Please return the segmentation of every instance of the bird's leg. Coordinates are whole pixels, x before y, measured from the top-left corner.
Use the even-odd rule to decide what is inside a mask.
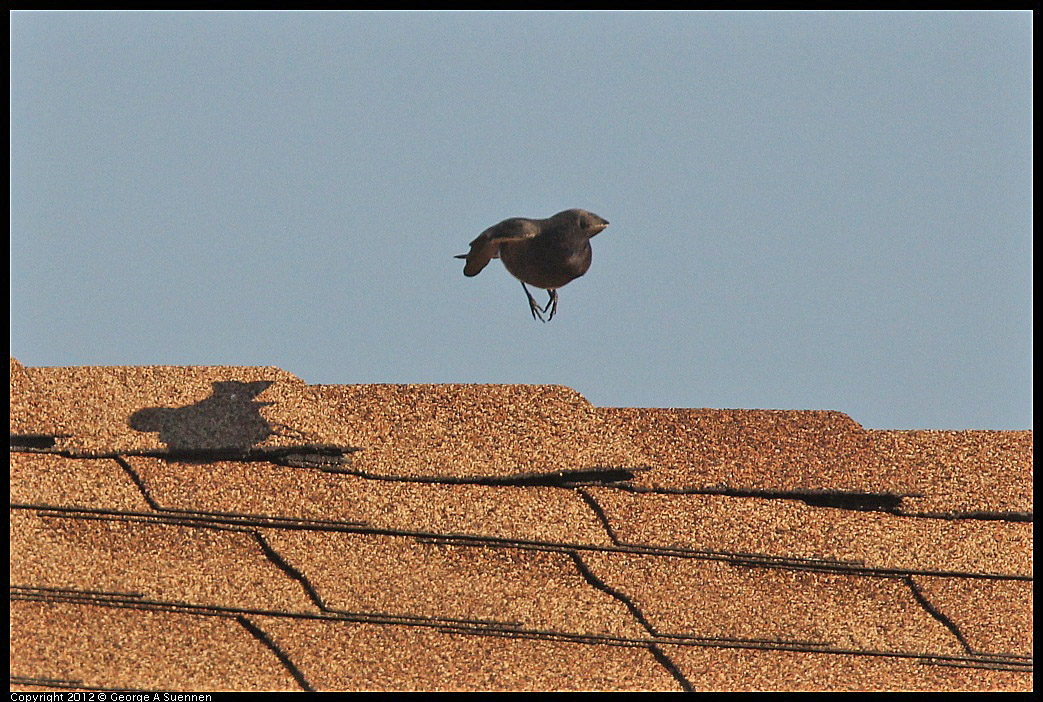
[[[552,320],[557,310],[558,297],[556,289],[549,289],[549,299],[547,305],[543,310],[545,312],[550,308],[550,313],[546,321]]]
[[[532,296],[524,282],[521,282],[522,286],[527,296],[531,312],[534,319],[538,319],[540,321],[547,321],[543,319],[542,313],[546,310],[540,307]]]

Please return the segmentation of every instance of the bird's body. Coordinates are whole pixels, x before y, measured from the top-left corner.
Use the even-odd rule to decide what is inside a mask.
[[[457,256],[467,260],[464,270],[466,276],[476,276],[492,258],[500,258],[509,272],[522,282],[534,318],[543,320],[542,313],[550,312],[548,320],[554,316],[557,304],[557,289],[588,272],[592,259],[591,238],[608,226],[609,222],[595,214],[579,209],[570,209],[546,219],[509,218],[486,230],[473,241],[469,253]],[[549,290],[550,298],[546,306],[541,308],[537,305],[526,287],[526,283]]]

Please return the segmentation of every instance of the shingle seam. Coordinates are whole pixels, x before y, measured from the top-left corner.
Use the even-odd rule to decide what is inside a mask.
[[[218,528],[223,523],[232,525],[409,537],[448,543],[485,543],[525,549],[561,550],[566,549],[600,552],[617,552],[719,561],[741,566],[774,568],[803,571],[829,572],[868,577],[899,577],[911,575],[996,580],[1033,581],[1034,576],[1014,573],[994,573],[877,567],[855,562],[813,559],[740,552],[711,551],[641,544],[603,545],[528,540],[479,535],[426,532],[368,526],[353,522],[317,523],[313,520],[186,511],[163,510],[158,513],[21,503],[10,503],[9,508],[39,511],[44,516],[91,519],[137,519],[176,523],[203,528]]]
[[[314,586],[304,574],[290,563],[270,545],[263,535],[256,531],[249,532],[254,536],[260,545],[266,557],[284,572],[302,585],[311,600],[321,611],[333,614],[353,615],[357,613],[330,607],[323,600]],[[410,615],[385,615],[399,619],[429,622],[435,622],[439,625],[462,625],[467,626],[484,625],[513,627],[520,625],[515,622],[507,622],[495,620],[476,619],[434,618]]]
[[[76,679],[48,678],[10,675],[9,680],[10,684],[15,685],[27,685],[37,687],[55,687],[60,689],[69,688],[81,688],[84,681]]]
[[[595,575],[585,563],[578,552],[571,550],[563,551],[570,557],[581,576],[594,588],[607,594],[624,604],[638,623],[653,637],[657,637],[658,633],[639,608],[627,595],[613,588]]]
[[[236,607],[211,604],[198,604],[180,601],[151,600],[134,593],[114,593],[102,596],[90,591],[40,587],[14,584],[10,586],[9,598],[13,601],[21,601],[74,604],[78,605],[165,612],[198,616],[233,618],[239,614],[310,620],[425,627],[465,634],[479,634],[491,631],[498,627],[504,634],[512,634],[518,631],[516,623],[479,619],[436,618],[411,615],[370,612],[354,612],[329,608],[318,612],[306,612]],[[647,640],[618,640],[629,645],[647,645]]]
[[[18,676],[10,676],[10,680],[13,682],[22,682],[31,681],[34,683],[38,682],[53,683],[81,683],[84,681],[77,679],[51,678]]]
[[[287,671],[291,674],[302,690],[311,692],[315,690],[308,681],[301,670],[297,667],[289,655],[285,653],[269,635],[243,614],[235,617],[236,621],[275,655]]]
[[[346,522],[341,524],[318,520],[285,518],[246,514],[197,512],[162,509],[154,513],[109,510],[85,507],[67,507],[42,504],[31,504],[11,503],[9,509],[36,510],[41,517],[78,519],[104,521],[118,521],[130,523],[157,524],[203,529],[229,531],[252,534],[255,527],[280,528],[295,530],[313,530],[354,533],[365,524]]]
[[[578,552],[570,550],[566,552],[570,557],[578,571],[585,581],[596,589],[605,593],[624,604],[638,623],[655,639],[659,636],[656,630],[629,596],[610,586],[602,580],[587,566]],[[664,667],[678,683],[685,692],[693,692],[694,688],[670,657],[656,644],[650,644],[649,650],[658,663]]]
[[[469,620],[353,612],[329,609],[316,613],[248,609],[167,601],[149,600],[139,593],[100,593],[96,591],[41,587],[15,584],[10,587],[10,599],[40,602],[62,602],[90,606],[102,606],[170,612],[204,616],[230,617],[239,614],[247,614],[302,619],[432,627],[444,632],[474,635],[495,635],[542,639],[560,639],[583,643],[600,643],[625,646],[647,646],[651,644],[673,644],[685,646],[713,646],[789,650],[820,650],[831,645],[826,642],[815,642],[794,640],[712,637],[672,634],[663,634],[647,639],[642,639],[596,634],[585,634],[520,628],[520,624],[477,619]]]
[[[102,450],[59,448],[54,445],[47,447],[42,444],[43,439],[39,437],[41,445],[37,446],[29,442],[16,444],[12,436],[11,452],[56,455],[72,459],[119,459],[123,457],[145,457],[176,461],[207,463],[232,461],[241,462],[268,462],[289,467],[306,467],[336,473],[345,471],[337,468],[348,454],[361,450],[356,447],[346,447],[323,444],[306,444],[287,446],[256,446],[246,449],[237,448],[219,449],[132,449]]]
[[[78,591],[70,591],[64,596],[58,593],[34,594],[35,587],[12,586],[11,599],[16,601],[61,602],[83,606],[124,608],[185,614],[192,616],[210,616],[234,618],[238,615],[267,616],[294,619],[351,622],[407,626],[429,626],[448,633],[464,635],[495,636],[541,640],[557,640],[585,644],[648,648],[650,644],[737,649],[748,649],[881,657],[918,660],[924,662],[946,661],[979,665],[1016,666],[1020,670],[1031,671],[1032,659],[1019,656],[988,654],[965,655],[864,649],[846,649],[786,640],[776,641],[689,637],[666,635],[652,639],[538,630],[508,630],[485,627],[448,627],[435,621],[405,621],[393,615],[314,613],[229,607],[129,598],[121,599],[78,598]]]
[[[831,652],[820,643],[784,640],[747,639],[720,637],[704,637],[667,634],[652,638],[639,638],[533,629],[508,630],[491,628],[473,629],[458,629],[443,627],[439,631],[468,635],[505,637],[536,640],[565,641],[575,643],[644,648],[651,646],[677,645],[678,646],[801,652]],[[903,657],[915,657],[920,655],[897,652],[893,655]],[[854,653],[844,651],[839,653]]]
[[[131,599],[143,600],[146,595],[142,593],[115,591],[102,591],[86,589],[85,590],[53,587],[12,584],[8,587],[15,594],[30,594],[39,593],[42,597],[52,593],[55,597],[66,596],[73,592],[80,597],[97,599],[101,601],[114,600],[121,601]]]
[[[291,564],[274,549],[259,531],[222,525],[214,526],[203,524],[192,524],[192,528],[213,528],[234,531],[251,535],[258,543],[265,557],[283,572],[300,584],[309,598],[319,610],[327,613],[352,615],[358,614],[329,607],[323,600],[314,586],[306,576]],[[430,622],[433,626],[456,625],[516,627],[519,623],[479,619],[429,618],[406,615],[385,615],[397,619]],[[142,593],[99,593],[91,592],[90,594],[103,596],[144,597]],[[168,521],[152,519],[142,521],[176,524],[173,520]],[[36,588],[40,590],[59,590],[54,588]]]
[[[1013,663],[1008,665],[997,663],[979,663],[971,661],[948,661],[926,660],[921,663],[928,665],[947,667],[978,669],[1009,672],[1032,672],[1030,667],[1027,671],[1025,666]]]
[[[335,460],[363,449],[313,445],[290,447],[258,447],[245,451],[234,449],[224,451],[211,449],[196,451],[145,450],[133,451],[129,450],[90,452],[79,452],[67,450],[45,450],[11,449],[19,453],[46,453],[79,460],[113,459],[119,462],[126,470],[131,471],[127,457],[157,458],[170,461],[234,462],[265,462],[290,467],[315,469],[325,473],[349,475],[369,480],[391,482],[460,485],[571,487],[577,485],[607,485],[633,480],[635,471],[648,470],[648,467],[620,468],[609,467],[543,472],[530,472],[507,475],[437,475],[383,474],[345,467]],[[142,483],[134,472],[135,481],[140,487]]]
[[[896,513],[902,500],[907,497],[924,497],[919,493],[900,493],[818,489],[800,489],[778,490],[755,488],[707,487],[694,487],[680,488],[645,486],[621,483],[609,487],[630,492],[645,494],[678,495],[711,495],[740,498],[750,498],[792,500],[802,501],[810,506],[835,508],[856,511],[874,511]]]
[[[124,471],[130,477],[149,506],[156,510],[161,510],[163,509],[155,499],[153,498],[144,481],[130,463],[121,456],[115,456],[114,460]]]
[[[882,513],[908,518],[958,521],[969,520],[1027,523],[1034,522],[1034,512],[1030,510],[940,510],[930,511],[906,509],[900,504],[904,498],[923,498],[919,493],[902,494],[843,491],[742,489],[738,488],[674,488],[641,486],[630,484],[635,469],[601,469],[508,475],[433,476],[376,474],[365,471],[332,466],[319,460],[309,460],[309,454],[286,453],[277,457],[266,453],[255,456],[224,456],[207,454],[206,462],[215,462],[231,460],[245,462],[265,462],[288,467],[313,469],[328,473],[350,475],[369,480],[405,483],[531,487],[608,487],[635,493],[669,495],[709,495],[739,498],[800,501],[811,507]],[[73,459],[86,460],[114,459],[127,468],[126,456],[138,456],[191,461],[201,457],[193,454],[173,454],[162,452],[109,452],[89,455],[49,451],[15,451],[19,453],[50,453]]]
[[[253,530],[252,534],[260,546],[266,558],[291,578],[299,583],[313,603],[321,610],[327,609],[325,604],[315,588],[306,576],[288,562],[277,552],[270,545],[261,533]]]
[[[582,643],[630,647],[643,647],[669,645],[696,647],[706,647],[807,652],[821,652],[830,650],[828,643],[795,640],[691,636],[675,634],[662,634],[655,637],[643,638],[626,637],[609,635],[520,628],[509,630],[492,628],[472,629],[456,629],[449,627],[439,628],[448,633],[458,633],[470,635],[505,636],[541,640],[558,640]]]
[[[577,487],[575,490],[594,513],[602,525],[606,533],[613,544],[618,546],[623,544],[620,540],[612,527],[607,515],[600,505],[596,498],[587,491]]]
[[[256,531],[250,531],[261,546],[266,557],[290,577],[299,582],[315,605],[322,611],[334,614],[344,614],[351,615],[356,613],[331,607],[325,603],[314,586],[304,574],[290,563],[270,545],[263,535]],[[406,620],[413,619],[420,621],[436,621],[442,624],[471,626],[478,625],[503,626],[512,627],[520,625],[515,622],[507,622],[495,620],[476,619],[432,618],[408,615],[388,615]]]
[[[117,595],[101,598],[85,591],[17,585],[12,585],[10,595],[13,601],[64,603],[87,606],[167,612],[197,616],[233,618],[239,615],[265,616],[309,620],[429,627],[448,633],[467,635],[495,635],[546,640],[567,640],[572,642],[637,647],[646,647],[655,641],[649,639],[593,634],[582,634],[544,630],[486,626],[486,620],[464,620],[437,619],[414,616],[348,612],[332,610],[321,612],[298,612],[197,604],[174,601],[150,600],[135,596],[121,597]],[[668,641],[691,645],[705,645],[715,643],[747,645],[761,642],[719,639],[711,642],[693,639],[689,641]]]
[[[509,475],[432,476],[379,474],[342,466],[344,455],[363,450],[355,447],[346,448],[318,445],[291,447],[260,447],[248,451],[230,450],[173,451],[163,450],[80,452],[17,445],[12,435],[12,449],[18,453],[47,453],[80,460],[112,458],[128,469],[127,456],[153,457],[168,460],[217,462],[221,461],[264,462],[291,467],[316,469],[326,473],[351,475],[365,479],[392,482],[456,485],[576,487],[585,485],[614,488],[634,493],[672,495],[712,495],[740,498],[795,500],[813,507],[879,512],[903,517],[920,519],[1000,521],[1005,522],[1034,522],[1034,512],[1015,510],[970,510],[924,511],[906,509],[901,505],[904,498],[924,498],[922,493],[899,493],[809,489],[777,490],[719,487],[685,488],[653,487],[630,484],[635,472],[652,469],[648,467],[620,468],[603,468]],[[140,489],[144,483],[134,478]]]
[[[932,604],[920,589],[914,581],[913,576],[909,575],[902,578],[901,579],[909,588],[918,604],[931,616],[942,624],[950,631],[969,654],[975,654],[977,653],[970,645],[961,632],[958,626],[947,616]]]
[[[410,535],[436,542],[469,544],[492,543],[514,548],[558,551],[569,550],[585,551],[699,559],[722,562],[741,567],[773,568],[788,570],[834,573],[859,577],[893,578],[909,575],[992,580],[1033,581],[1034,575],[961,571],[921,570],[867,566],[861,562],[773,555],[744,552],[710,551],[624,542],[613,546],[585,544],[515,540],[498,537],[456,534],[419,534],[411,532],[364,528],[352,531],[359,533],[386,533],[390,535]]]
[[[1033,522],[1033,511],[1007,511],[985,510],[953,511],[908,511],[900,510],[896,514],[904,517],[949,520],[970,520],[1016,522]]]
[[[684,692],[694,692],[696,691],[692,684],[687,679],[679,668],[665,651],[658,644],[654,644],[648,647],[650,652],[660,665],[664,667],[678,683]]]
[[[157,694],[171,691],[164,688],[137,688],[102,686],[88,684],[82,680],[53,678],[42,678],[12,675],[9,679],[11,685],[23,685],[37,687],[47,687],[59,689],[65,689],[86,690],[100,692],[120,692]]]
[[[791,500],[800,501],[811,507],[816,507],[885,513],[900,517],[951,520],[971,520],[1025,522],[1033,522],[1032,511],[973,510],[959,511],[916,511],[904,509],[901,501],[906,498],[924,498],[922,493],[898,493],[800,489],[790,490],[776,490],[720,487],[688,488],[653,487],[629,484],[621,482],[604,486],[624,491],[643,494],[678,495],[709,495],[738,498],[751,498],[773,500]]]
[[[10,434],[10,449],[13,453],[21,451],[34,453],[39,452],[45,452],[55,446],[58,438],[69,438],[63,435],[39,434]]]
[[[940,573],[901,570],[893,571],[868,567],[861,561],[845,561],[833,559],[790,556],[779,556],[761,553],[720,551],[624,542],[619,545],[606,545],[532,540],[476,534],[421,532],[378,527],[330,529],[355,533],[413,537],[427,541],[451,544],[480,545],[487,544],[523,549],[559,551],[569,550],[603,552],[609,553],[616,552],[646,555],[713,560],[737,565],[807,569],[817,568],[829,571],[836,570],[847,573],[856,568],[855,574],[888,577],[898,574],[915,574],[936,575]],[[973,573],[952,573],[956,576],[996,578],[1005,579],[1031,579],[1031,576],[1001,574],[997,575]]]
[[[469,485],[535,487],[545,486],[554,487],[572,487],[578,485],[605,485],[618,483],[633,479],[636,468],[621,469],[617,468],[597,468],[568,471],[530,472],[508,475],[473,475],[459,476],[449,475],[381,474],[354,468],[334,467],[319,467],[323,472],[350,475],[369,480],[393,482],[455,485]]]

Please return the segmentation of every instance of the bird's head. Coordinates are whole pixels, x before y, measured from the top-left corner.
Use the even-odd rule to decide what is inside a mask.
[[[592,237],[604,230],[609,224],[607,220],[591,212],[581,209],[571,209],[559,213],[552,218],[556,220],[563,220],[569,224],[577,227],[581,230],[588,233],[588,237]]]

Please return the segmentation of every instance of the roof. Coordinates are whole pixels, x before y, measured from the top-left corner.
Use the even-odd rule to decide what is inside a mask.
[[[1028,431],[868,431],[840,412],[822,411],[598,408],[566,387],[537,385],[309,385],[277,367],[107,367],[29,368],[11,358],[11,688],[34,690],[1028,690],[1032,679],[1032,433]]]

